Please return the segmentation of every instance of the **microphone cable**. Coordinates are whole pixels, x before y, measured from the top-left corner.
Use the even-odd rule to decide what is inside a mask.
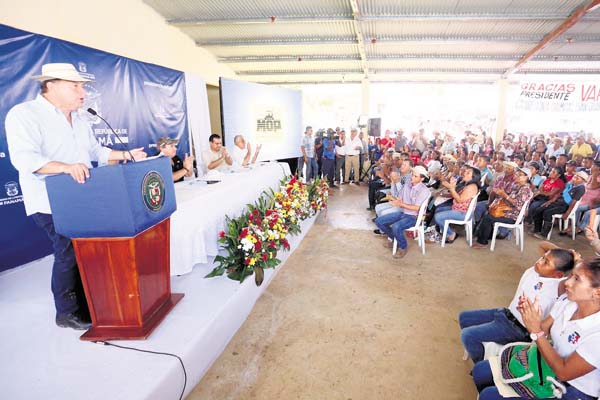
[[[92,115],[97,117],[101,119],[110,129],[120,143],[120,144],[124,146],[126,151],[129,153],[132,162],[136,162],[136,161],[129,149],[117,134],[109,123],[93,109],[89,107],[86,111]]]
[[[182,400],[184,395],[187,384],[187,373],[182,359],[177,355],[170,353],[147,350],[131,347],[119,345],[106,341],[97,341],[93,343],[105,345],[106,346],[111,346],[123,349],[131,350],[146,353],[159,355],[163,355],[176,358],[181,365],[183,371],[184,379],[184,384],[180,395],[178,400]]]

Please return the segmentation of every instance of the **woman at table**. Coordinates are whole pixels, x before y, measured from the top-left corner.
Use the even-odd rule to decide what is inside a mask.
[[[573,270],[570,277],[565,282],[566,295],[559,298],[552,308],[548,317],[542,320],[538,299],[530,299],[523,295],[519,302],[518,309],[522,316],[524,324],[538,348],[541,355],[558,379],[567,388],[562,397],[563,400],[595,400],[600,392],[600,258],[580,262]],[[472,375],[481,400],[492,400],[503,399],[494,383],[489,361],[479,361],[473,368]],[[523,399],[520,397],[511,397],[511,399]],[[552,337],[552,345],[548,338]]]

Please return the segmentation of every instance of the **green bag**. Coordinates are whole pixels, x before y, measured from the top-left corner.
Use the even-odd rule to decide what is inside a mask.
[[[500,354],[501,358],[501,365],[503,382],[508,385],[521,397],[528,399],[532,399],[561,398],[567,389],[556,378],[555,374],[542,357],[536,344],[520,342],[509,344],[503,347]]]

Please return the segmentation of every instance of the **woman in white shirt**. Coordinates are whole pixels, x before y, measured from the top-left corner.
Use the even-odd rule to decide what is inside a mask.
[[[565,295],[556,302],[547,318],[542,320],[540,307],[537,298],[533,303],[527,298],[521,299],[519,307],[524,323],[532,338],[536,343],[542,356],[555,374],[557,379],[563,382],[567,390],[561,399],[568,400],[590,400],[597,399],[600,392],[600,257],[590,261],[586,260],[576,266],[570,277],[565,283]],[[480,393],[479,400],[503,399],[494,385],[491,370],[488,361],[482,361],[473,368],[473,378]],[[553,345],[548,341],[548,335],[552,337]]]

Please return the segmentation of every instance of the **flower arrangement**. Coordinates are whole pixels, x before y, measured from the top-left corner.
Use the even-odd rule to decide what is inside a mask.
[[[261,284],[264,278],[264,268],[274,268],[281,263],[276,254],[281,249],[289,250],[288,235],[295,235],[301,232],[300,222],[315,214],[320,210],[326,207],[328,192],[327,184],[318,180],[310,185],[306,185],[293,177],[287,177],[282,180],[279,191],[264,192],[255,204],[251,205],[237,218],[233,219],[226,216],[226,230],[219,232],[219,242],[227,255],[217,255],[214,261],[218,264],[206,277],[220,276],[226,272],[229,278],[242,282],[247,277],[254,274],[257,287]]]

